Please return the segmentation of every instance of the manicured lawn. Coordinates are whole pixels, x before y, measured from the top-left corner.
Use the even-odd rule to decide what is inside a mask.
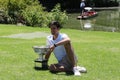
[[[73,75],[67,75],[64,73],[53,74],[51,73],[47,70],[35,70],[34,67],[34,59],[35,59],[39,56],[33,51],[32,46],[37,45],[44,45],[46,41],[45,42],[46,38],[45,37],[41,38],[30,39],[10,38],[1,37],[2,36],[6,36],[12,34],[24,33],[33,32],[44,32],[49,33],[49,29],[47,28],[39,28],[27,27],[23,26],[23,27],[12,25],[0,25],[0,76],[0,80],[120,80],[120,75],[119,77],[120,69],[119,71],[120,63],[120,59],[119,61],[120,55],[120,33],[114,32],[115,33],[110,32],[106,32],[88,31],[83,31],[71,29],[62,29],[61,32],[66,33],[68,34],[71,39],[74,48],[79,60],[78,64],[87,68],[88,73],[83,73],[81,77],[77,77]],[[52,55],[49,61],[49,64],[57,62],[54,56],[55,55]]]

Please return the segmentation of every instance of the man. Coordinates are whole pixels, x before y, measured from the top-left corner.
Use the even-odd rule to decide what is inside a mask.
[[[62,27],[61,26],[59,23],[60,22],[54,21],[49,24],[49,29],[50,27],[51,33],[53,35],[48,36],[47,39],[47,46],[50,46],[50,51],[46,54],[45,58],[48,60],[50,56],[51,53],[53,52],[58,61],[58,63],[56,64],[52,64],[49,66],[49,70],[52,72],[60,72],[73,71],[74,73],[74,75],[78,75],[80,76],[81,74],[77,68],[76,61],[77,63],[77,60],[74,54],[73,47],[72,49],[70,38],[65,34],[63,34],[59,32]]]
[[[85,1],[84,3],[85,0],[81,0],[80,6],[80,10],[81,16],[83,14],[85,5]]]

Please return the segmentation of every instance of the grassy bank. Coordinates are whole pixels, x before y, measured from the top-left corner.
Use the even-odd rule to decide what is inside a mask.
[[[45,43],[45,37],[41,38],[28,39],[14,38],[5,38],[1,36],[6,36],[12,34],[24,33],[33,32],[43,32],[49,33],[49,29],[47,28],[41,28],[23,27],[12,25],[0,25],[0,80],[119,80],[120,78],[119,74],[120,72],[119,68],[120,64],[120,59],[119,61],[120,55],[120,33],[103,32],[89,31],[84,31],[68,29],[62,29],[61,32],[66,33],[68,34],[71,39],[74,48],[79,60],[78,65],[80,65],[86,67],[88,71],[89,72],[85,74],[83,73],[81,77],[77,77],[72,75],[67,75],[64,73],[55,74],[51,74],[48,70],[42,70],[38,71],[33,68],[34,66],[34,59],[36,59],[38,57],[36,53],[33,51],[32,46],[37,45],[44,45]],[[56,60],[54,56],[52,55],[49,61],[49,64],[56,62]]]

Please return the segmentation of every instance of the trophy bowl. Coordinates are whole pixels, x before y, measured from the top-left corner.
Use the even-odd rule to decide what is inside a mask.
[[[34,52],[38,54],[39,55],[39,59],[38,57],[36,61],[45,61],[45,56],[44,55],[51,49],[49,47],[43,46],[33,46]]]
[[[49,48],[45,46],[33,46],[34,51],[38,54],[43,54],[43,55],[47,53],[49,50]]]
[[[45,59],[45,54],[51,49],[49,47],[45,46],[33,46],[34,52],[38,54],[40,56],[36,59],[35,59],[34,63],[35,61],[35,68],[37,68],[36,63],[37,61],[37,63],[41,63],[42,65],[42,67],[40,68],[44,69],[48,69],[48,62],[47,64],[48,60]]]

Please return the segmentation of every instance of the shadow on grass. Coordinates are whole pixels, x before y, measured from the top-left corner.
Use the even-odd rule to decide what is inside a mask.
[[[74,74],[72,71],[60,72],[49,71],[50,73],[58,75],[65,75],[69,76]],[[36,67],[33,68],[37,71],[43,71],[50,70],[48,68]]]
[[[70,76],[74,74],[72,71],[61,72],[57,72],[49,71],[53,74],[60,75],[65,75]]]
[[[48,68],[36,67],[34,67],[35,70],[40,71],[48,70]]]

